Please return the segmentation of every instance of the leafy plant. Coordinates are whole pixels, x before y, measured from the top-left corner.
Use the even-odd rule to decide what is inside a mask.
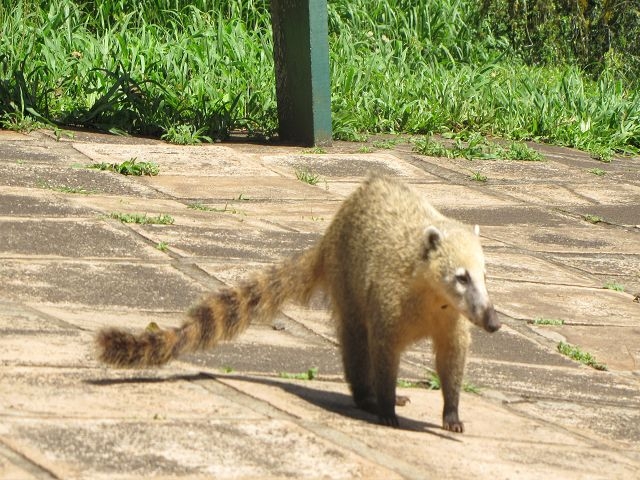
[[[320,176],[312,172],[305,168],[299,168],[295,170],[296,178],[301,181],[310,185],[316,185],[320,180]]]
[[[174,223],[173,217],[167,214],[162,214],[155,216],[149,216],[145,213],[134,213],[130,214],[117,212],[112,212],[107,217],[118,220],[123,223],[148,224],[170,225]]]
[[[488,180],[487,176],[483,174],[479,171],[475,171],[474,173],[473,171],[470,178],[475,181],[481,182],[485,182]]]
[[[200,202],[195,202],[187,204],[187,208],[200,211],[214,211],[214,208],[205,205]]]
[[[440,142],[428,137],[422,137],[417,139],[413,143],[413,150],[425,156],[453,158],[453,153]]]
[[[395,139],[391,139],[393,140],[385,140],[377,141],[373,142],[372,146],[375,148],[380,149],[391,149],[395,147],[399,142],[399,140]]]
[[[560,326],[565,324],[564,320],[560,319],[548,318],[544,318],[540,317],[540,318],[533,319],[532,324],[537,325],[556,326]]]
[[[166,132],[160,137],[163,139],[171,143],[182,145],[190,145],[202,143],[204,141],[211,143],[212,139],[208,136],[204,135],[205,128],[196,129],[195,127],[187,124],[183,124],[175,126],[169,127]]]
[[[586,221],[590,223],[595,224],[596,224],[600,223],[604,221],[603,218],[597,215],[589,214],[585,214],[581,217]]]
[[[226,202],[223,208],[212,207],[204,205],[198,202],[194,202],[196,203],[191,203],[187,205],[188,208],[201,211],[206,211],[222,213],[229,213],[236,214],[240,213],[245,214],[244,212],[228,205],[230,204]]]
[[[325,148],[318,146],[317,146],[303,150],[304,155],[305,154],[326,154],[327,152]]]
[[[282,372],[278,375],[282,378],[292,379],[305,380],[315,380],[318,376],[318,367],[310,367],[306,372],[300,373],[292,373]]]
[[[124,162],[108,164],[104,162],[91,164],[86,166],[86,168],[110,171],[125,175],[144,176],[142,175],[154,176],[159,174],[159,167],[156,163],[143,161],[139,162],[135,157]]]
[[[614,281],[609,281],[605,283],[603,288],[614,291],[620,292],[624,292],[626,290],[625,289],[624,285]]]
[[[24,133],[28,133],[46,126],[43,122],[36,120],[31,116],[20,113],[6,113],[1,117],[0,126],[6,129]]]
[[[505,158],[510,160],[523,161],[540,161],[544,158],[539,152],[531,148],[524,143],[520,142],[510,142],[508,148],[503,149]]]
[[[156,249],[160,250],[158,251],[167,252],[168,250],[168,244],[165,242],[161,242],[163,241],[156,243]]]
[[[591,168],[593,169],[589,169],[588,172],[593,174],[597,176],[604,176],[606,173],[606,171],[599,168]]]
[[[595,358],[590,354],[588,352],[584,352],[579,346],[572,345],[568,343],[564,342],[560,342],[557,346],[558,351],[562,354],[570,358],[593,368],[597,370],[607,370],[607,368],[604,364],[597,362]]]

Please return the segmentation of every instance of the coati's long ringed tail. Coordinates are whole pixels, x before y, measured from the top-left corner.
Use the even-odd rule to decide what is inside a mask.
[[[317,284],[322,280],[323,274],[321,248],[320,244],[267,269],[256,273],[237,286],[223,288],[206,296],[188,312],[188,319],[181,327],[169,329],[150,329],[135,335],[124,330],[111,328],[101,330],[96,337],[99,361],[118,367],[130,368],[162,365],[182,354],[209,349],[222,340],[230,340],[245,330],[253,320],[267,321],[273,318],[287,299],[300,303],[307,303]]]

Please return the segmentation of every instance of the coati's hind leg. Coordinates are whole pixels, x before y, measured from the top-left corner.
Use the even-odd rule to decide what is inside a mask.
[[[393,339],[377,336],[374,331],[375,340],[370,338],[370,342],[372,370],[376,398],[378,418],[383,425],[397,427],[399,424],[395,411],[396,404],[403,405],[409,400],[405,397],[396,398],[396,386],[400,360],[400,350],[394,346]]]
[[[451,328],[437,336],[433,337],[436,359],[436,368],[440,381],[444,401],[443,416],[443,429],[455,432],[464,432],[464,426],[459,417],[458,409],[466,359],[466,355],[470,341],[469,333],[464,319],[459,319]]]
[[[338,308],[338,332],[346,381],[349,385],[356,406],[372,413],[377,413],[377,408],[371,375],[370,354],[369,350],[367,329],[365,324],[354,308]]]

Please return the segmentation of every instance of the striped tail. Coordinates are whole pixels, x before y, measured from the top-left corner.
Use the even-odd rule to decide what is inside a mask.
[[[96,342],[99,360],[113,366],[127,368],[145,367],[162,365],[182,354],[213,348],[219,341],[232,339],[244,331],[252,321],[268,321],[275,317],[285,301],[290,300],[304,304],[308,303],[310,296],[323,277],[321,251],[319,245],[268,269],[256,273],[237,286],[223,288],[210,294],[189,310],[188,319],[181,327],[169,329],[150,328],[136,335],[120,329],[110,328],[101,330],[96,337]]]

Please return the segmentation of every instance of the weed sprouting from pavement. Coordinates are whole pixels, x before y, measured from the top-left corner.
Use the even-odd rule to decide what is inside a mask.
[[[104,162],[91,164],[87,165],[86,168],[118,173],[123,175],[144,176],[154,176],[159,174],[159,167],[155,162],[139,161],[134,157],[121,163],[113,163],[109,164]]]
[[[607,371],[607,366],[596,361],[596,359],[589,353],[584,351],[578,346],[563,342],[559,342],[556,349],[562,354],[585,365],[589,366],[597,370]]]
[[[128,213],[112,212],[107,217],[118,220],[124,223],[130,223],[147,225],[151,224],[166,225],[170,225],[174,223],[174,219],[171,215],[165,214],[161,214],[154,216],[150,216],[145,213]]]
[[[190,125],[183,124],[175,126],[169,127],[166,132],[160,137],[168,142],[180,145],[192,145],[207,142],[211,143],[213,139],[205,134],[206,129],[204,128],[197,129]]]
[[[597,224],[603,222],[604,220],[603,218],[597,215],[589,214],[585,214],[581,217],[589,223],[593,224]]]
[[[614,281],[609,281],[604,284],[603,288],[614,291],[620,292],[624,292],[626,290],[625,289],[624,285]]]
[[[561,326],[565,324],[565,322],[563,319],[547,318],[539,317],[530,322],[534,325],[545,326]]]
[[[475,171],[471,174],[470,178],[475,181],[480,182],[487,182],[488,178],[487,176],[483,174],[479,171]]]
[[[306,372],[298,373],[294,373],[282,372],[279,374],[280,378],[294,379],[303,380],[315,380],[318,376],[318,367],[310,367]]]
[[[301,181],[310,185],[317,185],[320,180],[320,176],[312,172],[305,168],[299,168],[295,170],[296,178]]]

